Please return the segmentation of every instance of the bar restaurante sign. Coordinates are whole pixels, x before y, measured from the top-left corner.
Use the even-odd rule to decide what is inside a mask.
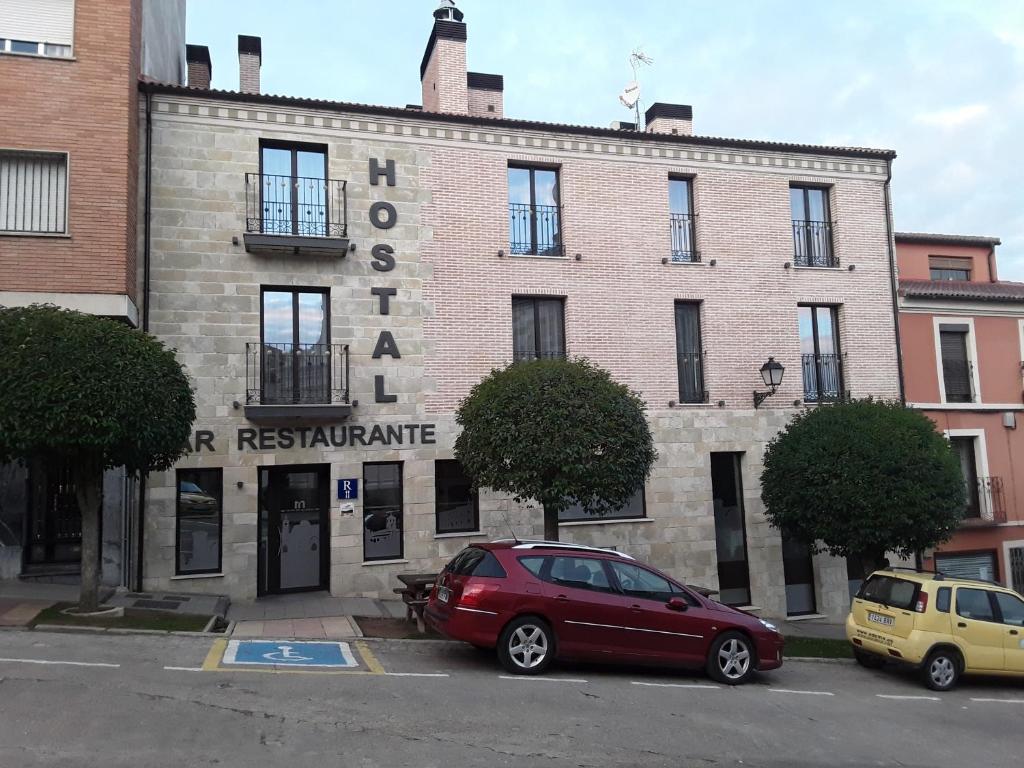
[[[327,448],[430,445],[436,444],[436,423],[400,423],[399,424],[349,425],[322,427],[286,427],[238,428],[236,435],[236,450],[286,450],[300,448]],[[212,430],[197,430],[190,441],[189,453],[216,452],[214,443],[215,435]]]

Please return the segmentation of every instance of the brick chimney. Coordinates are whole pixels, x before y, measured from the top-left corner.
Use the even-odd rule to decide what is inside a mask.
[[[468,114],[478,116],[503,118],[503,77],[499,75],[471,72],[467,72],[467,86]]]
[[[424,111],[469,114],[466,53],[467,32],[462,13],[451,0],[442,0],[441,6],[433,13],[435,20],[421,64],[422,103]]]
[[[189,87],[209,89],[211,84],[212,72],[212,66],[208,46],[194,45],[186,45],[187,83]]]
[[[645,112],[646,132],[655,133],[683,135],[693,135],[693,129],[692,106],[688,105],[661,103],[653,103]]]
[[[261,43],[261,38],[256,36],[238,35],[239,74],[239,89],[241,93],[260,94]]]

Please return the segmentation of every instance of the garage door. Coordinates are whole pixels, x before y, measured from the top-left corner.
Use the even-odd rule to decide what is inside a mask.
[[[996,556],[994,552],[989,553],[955,554],[950,553],[936,554],[936,570],[952,577],[973,579],[996,580]]]

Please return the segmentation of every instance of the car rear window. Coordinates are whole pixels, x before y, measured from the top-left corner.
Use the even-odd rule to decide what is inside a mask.
[[[470,547],[464,550],[451,561],[445,569],[450,573],[456,575],[503,578],[507,575],[505,571],[493,554],[486,550],[474,547]]]
[[[918,589],[918,585],[914,582],[889,576],[879,575],[873,575],[866,580],[857,594],[858,598],[878,603],[898,609],[911,610],[916,600]]]

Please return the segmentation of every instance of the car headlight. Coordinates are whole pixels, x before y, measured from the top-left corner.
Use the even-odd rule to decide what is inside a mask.
[[[759,622],[767,629],[774,632],[778,632],[777,626],[770,622],[763,619],[759,619]]]

